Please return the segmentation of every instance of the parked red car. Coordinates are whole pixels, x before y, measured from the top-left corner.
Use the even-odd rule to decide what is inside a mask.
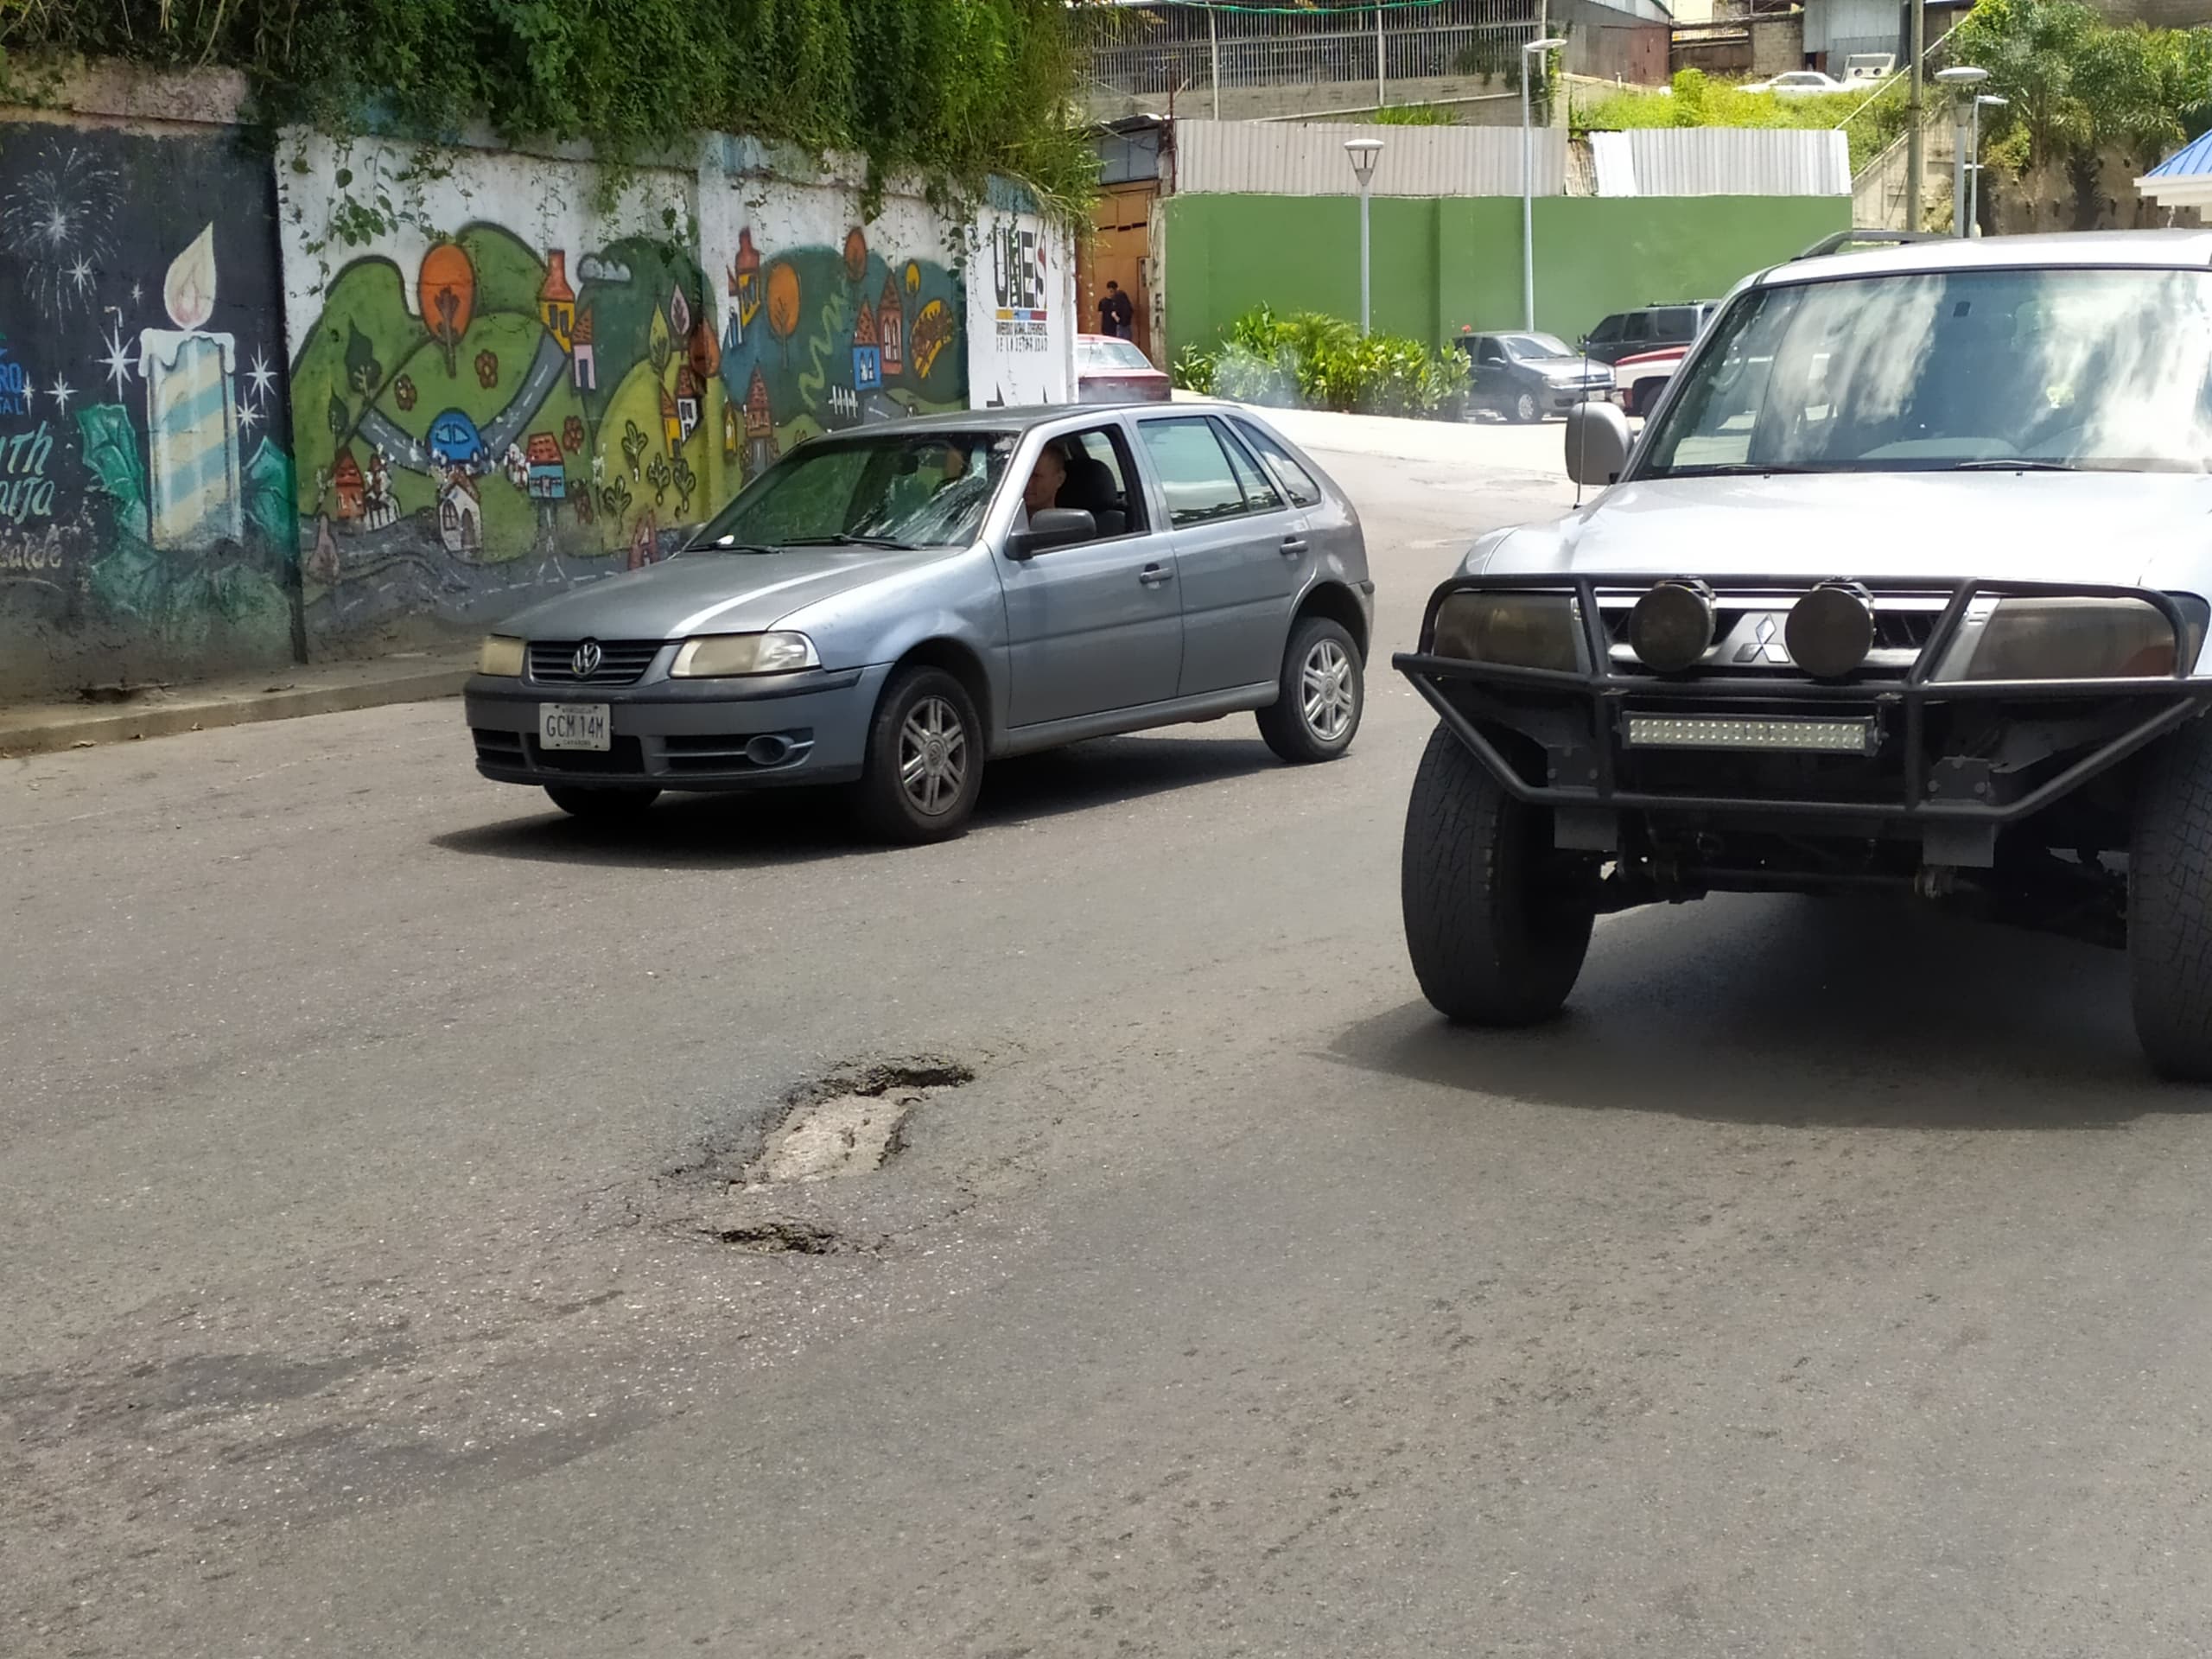
[[[1646,416],[1689,350],[1688,345],[1676,345],[1624,358],[1614,367],[1615,390],[1612,399],[1630,416]]]
[[[1111,336],[1084,334],[1077,336],[1076,349],[1078,403],[1090,404],[1170,402],[1173,385],[1167,375],[1154,366],[1133,341]]]

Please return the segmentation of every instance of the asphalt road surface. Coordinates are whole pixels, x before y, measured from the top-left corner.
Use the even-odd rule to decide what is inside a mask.
[[[2133,1049],[2119,959],[2065,944],[1791,899],[1717,901],[1605,921],[1569,1018],[1514,1037],[1450,1031],[1420,1003],[1399,938],[1397,836],[1425,709],[1378,664],[1361,741],[1340,765],[1280,767],[1243,719],[1043,756],[994,771],[973,833],[942,849],[876,851],[813,802],[665,803],[633,834],[594,833],[471,772],[456,704],[395,708],[39,759],[0,768],[0,1652],[16,1655],[860,1656],[2170,1656],[2211,1649],[2211,1123],[2202,1096],[2152,1085]],[[1555,478],[1332,456],[1374,541],[1384,645],[1408,640],[1427,588],[1476,528],[1548,510]],[[927,1084],[880,1170],[753,1192],[743,1173],[786,1111],[895,1062]]]

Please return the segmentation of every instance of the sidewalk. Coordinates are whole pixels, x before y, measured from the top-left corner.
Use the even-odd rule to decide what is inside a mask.
[[[1488,421],[1433,421],[1254,406],[1254,412],[1300,447],[1314,451],[1356,454],[1416,462],[1455,465],[1487,472],[1503,472],[1561,480],[1565,479],[1564,424],[1556,421],[1523,427]]]
[[[71,700],[0,706],[0,757],[13,757],[242,724],[454,696],[474,666],[475,646],[465,650],[413,652],[373,659],[300,666],[152,690],[124,703]]]

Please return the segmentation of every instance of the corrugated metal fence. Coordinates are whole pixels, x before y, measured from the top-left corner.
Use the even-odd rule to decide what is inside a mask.
[[[1176,188],[1182,193],[1318,196],[1357,194],[1357,181],[1344,146],[1347,139],[1360,137],[1382,140],[1372,188],[1375,195],[1411,197],[1519,195],[1522,188],[1522,132],[1513,128],[1414,127],[1344,123],[1306,124],[1181,119],[1176,123]],[[1534,134],[1534,191],[1540,195],[1563,194],[1567,167],[1567,134],[1560,129],[1540,128]]]
[[[1592,133],[1590,139],[1598,196],[1850,196],[1852,186],[1847,137],[1840,130],[1769,130],[1706,128],[1639,130]]]

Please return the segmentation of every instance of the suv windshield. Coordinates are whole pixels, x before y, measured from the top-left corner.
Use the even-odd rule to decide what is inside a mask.
[[[1542,361],[1579,356],[1557,337],[1547,334],[1517,334],[1498,336],[1505,351],[1517,361]]]
[[[1012,433],[933,432],[814,442],[797,448],[741,493],[693,539],[690,550],[756,552],[788,545],[850,543],[918,547],[959,546],[973,541],[1015,442]]]
[[[1849,471],[2024,467],[2132,471],[2203,471],[2212,453],[2212,272],[2044,268],[1882,276],[1752,289],[1730,308],[1651,436],[1638,476],[1657,478],[1770,470]]]

